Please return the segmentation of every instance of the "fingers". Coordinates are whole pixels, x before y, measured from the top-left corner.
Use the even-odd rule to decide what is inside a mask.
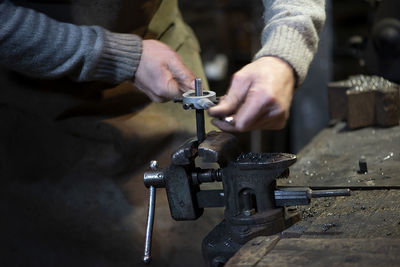
[[[159,102],[170,100],[191,88],[192,88],[191,84],[195,77],[195,76],[184,64],[177,53],[165,44],[155,40],[143,40],[143,50],[141,60],[135,75],[134,84],[148,96],[152,101]]]
[[[238,72],[234,76],[230,87],[226,96],[224,96],[218,105],[209,109],[209,114],[212,116],[219,117],[228,116],[234,113],[240,106],[245,100],[248,91],[251,86],[251,80],[247,75],[243,75]]]
[[[254,128],[250,126],[255,126],[259,119],[263,117],[269,110],[272,103],[271,102],[272,99],[262,91],[255,88],[250,90],[246,98],[246,100],[240,107],[235,116],[235,126],[237,130],[241,132],[251,130]]]
[[[234,123],[230,124],[218,119],[213,120],[213,123],[222,130],[227,131],[237,131],[241,132],[258,129],[280,129],[284,127],[288,118],[291,101],[293,96],[293,92],[295,81],[295,76],[292,67],[284,61],[278,58],[270,57],[263,57],[247,65],[236,73],[226,97],[220,101],[220,104],[209,110],[209,114],[218,118],[229,116],[234,116]]]

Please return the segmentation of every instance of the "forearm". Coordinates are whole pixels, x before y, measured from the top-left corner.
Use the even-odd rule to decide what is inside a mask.
[[[263,0],[266,10],[264,17],[265,21],[265,26],[262,33],[262,49],[256,54],[255,59],[265,56],[275,56],[282,59],[292,66],[295,72],[297,80],[297,86],[302,84],[306,75],[310,64],[317,49],[318,43],[318,34],[321,30],[325,21],[325,0],[299,0],[295,1],[285,0]]]
[[[0,23],[1,27],[0,34],[0,66],[31,76],[52,79],[67,76],[76,81],[86,81],[99,80],[114,83],[119,83],[133,78],[140,60],[142,45],[141,39],[137,35],[112,33],[100,27],[94,26],[80,26],[59,22],[33,10],[16,6],[7,1],[0,1]]]

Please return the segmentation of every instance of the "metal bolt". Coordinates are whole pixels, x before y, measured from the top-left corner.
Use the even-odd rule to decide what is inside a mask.
[[[361,158],[360,156],[359,163],[359,169],[358,173],[362,174],[366,174],[368,171],[366,159],[363,155]]]
[[[186,110],[195,108],[194,107],[194,105],[192,104],[183,104],[183,108]]]
[[[149,166],[151,170],[157,170],[158,168],[158,161],[154,160],[152,160],[151,162],[150,160],[150,165]]]
[[[196,96],[202,96],[203,94],[202,82],[201,78],[196,78],[195,81],[195,92]]]

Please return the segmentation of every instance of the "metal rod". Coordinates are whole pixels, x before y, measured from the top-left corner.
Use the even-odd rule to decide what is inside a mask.
[[[202,96],[203,94],[202,82],[201,78],[196,78],[195,81],[195,92],[196,96]]]
[[[205,138],[206,135],[205,130],[205,125],[204,110],[202,109],[196,109],[196,123],[197,135],[197,139],[199,144],[203,142]],[[195,81],[195,90],[196,96],[202,96],[203,94],[202,83],[201,78],[196,78]]]
[[[149,189],[150,196],[149,197],[148,215],[147,219],[146,236],[145,243],[145,247],[143,259],[143,262],[147,264],[150,263],[151,259],[151,252],[152,236],[154,220],[155,209],[156,193],[156,189],[154,186],[150,186]]]
[[[313,198],[325,197],[344,196],[350,196],[350,189],[332,189],[330,190],[320,190],[312,191],[311,196]]]

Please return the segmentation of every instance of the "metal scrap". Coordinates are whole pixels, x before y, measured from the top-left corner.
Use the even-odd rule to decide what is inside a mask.
[[[328,93],[330,114],[332,120],[347,120],[348,128],[352,129],[375,125],[382,126],[391,126],[399,124],[400,114],[400,108],[399,85],[391,82],[381,77],[375,76],[358,75],[356,76],[350,76],[348,80],[333,82],[328,84]]]

